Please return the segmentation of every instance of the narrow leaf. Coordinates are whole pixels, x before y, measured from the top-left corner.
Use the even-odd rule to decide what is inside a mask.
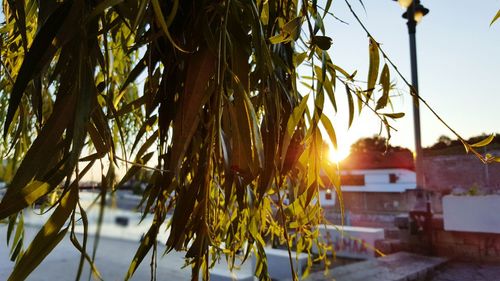
[[[15,113],[21,101],[25,89],[28,84],[33,78],[38,70],[39,62],[47,49],[48,49],[67,16],[72,5],[73,1],[65,1],[52,13],[44,24],[40,29],[24,59],[15,83],[12,90],[9,101],[9,105],[4,125],[4,136],[7,135],[9,127],[13,119]]]
[[[497,13],[492,20],[490,24],[490,26],[494,24],[492,23],[495,23],[500,17],[500,8]]]
[[[494,136],[493,134],[484,139],[476,143],[469,145],[472,147],[482,147],[487,145],[493,141],[494,140]]]
[[[331,141],[335,149],[337,149],[337,143],[336,134],[333,126],[330,120],[327,116],[323,114],[321,117],[321,121],[330,138]]]
[[[386,107],[389,99],[390,81],[390,76],[389,69],[387,64],[384,64],[383,70],[382,70],[380,78],[380,83],[382,86],[382,95],[377,102],[377,104],[375,110],[378,110],[383,108]]]
[[[10,281],[19,280],[25,280],[28,276],[43,260],[51,251],[64,237],[68,229],[68,227],[61,231],[60,230],[76,206],[78,198],[78,189],[75,184],[71,189],[63,198],[61,202],[49,219],[35,237],[24,254],[14,268],[8,280]]]
[[[378,44],[374,39],[370,37],[369,50],[369,68],[367,86],[367,96],[368,100],[370,98],[376,83],[377,78],[378,74],[379,65],[380,61],[379,54]]]
[[[405,116],[405,113],[401,112],[399,113],[383,113],[382,115],[386,116],[390,118],[395,119],[401,118]]]
[[[350,128],[352,124],[354,116],[354,103],[350,88],[348,87],[350,86],[346,85],[346,90],[348,102],[349,116],[348,127]]]

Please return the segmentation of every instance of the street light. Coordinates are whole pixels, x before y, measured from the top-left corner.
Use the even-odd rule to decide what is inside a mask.
[[[393,0],[398,2],[406,10],[401,17],[407,19],[408,33],[409,33],[410,49],[411,69],[412,83],[414,94],[418,94],[418,76],[417,65],[416,42],[416,26],[429,11],[429,10],[422,5],[419,0]],[[416,95],[412,95],[413,99],[414,129],[415,135],[415,148],[416,158],[415,162],[416,174],[416,184],[417,190],[422,190],[424,182],[423,169],[421,138],[420,122],[419,101]]]
[[[430,11],[422,6],[419,0],[393,0],[399,2],[406,11],[403,15],[403,18],[407,19],[407,23],[410,42],[410,52],[411,66],[413,101],[414,127],[415,137],[415,147],[416,157],[415,161],[416,175],[416,188],[417,194],[415,205],[409,213],[410,227],[410,233],[414,234],[423,233],[426,238],[424,244],[419,246],[428,251],[428,253],[432,253],[432,241],[431,237],[432,219],[432,212],[430,204],[430,198],[424,201],[423,194],[423,186],[424,182],[423,167],[423,159],[421,143],[419,101],[416,95],[419,93],[418,88],[417,58],[416,51],[416,40],[415,36],[417,23]]]

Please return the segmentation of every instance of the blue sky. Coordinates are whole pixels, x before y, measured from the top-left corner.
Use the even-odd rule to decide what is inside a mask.
[[[500,1],[487,0],[479,1],[450,0],[430,1],[422,0],[422,4],[431,11],[417,27],[417,45],[420,94],[442,117],[451,126],[465,138],[483,133],[500,132],[500,43],[500,21],[490,27],[489,23],[500,7]],[[403,10],[397,3],[390,0],[364,0],[366,13],[357,0],[350,0],[355,10],[372,34],[395,63],[406,78],[410,81],[409,42],[406,21],[401,16]],[[350,71],[358,70],[358,79],[366,81],[366,73],[368,66],[368,39],[349,11],[344,1],[338,0],[333,3],[333,13],[350,24],[345,25],[329,17],[327,21],[327,35],[333,37],[333,43],[330,53],[335,63],[346,68]],[[378,133],[379,126],[373,115],[366,111],[356,120],[351,129],[347,131],[346,110],[340,109],[336,115],[331,109],[340,145],[346,147],[358,138]],[[402,97],[395,99],[395,111],[403,111],[407,116],[394,124],[398,131],[393,133],[391,143],[414,149],[412,104],[411,97],[405,91]],[[432,145],[440,135],[453,136],[429,111],[421,106],[422,132],[422,142],[424,146]],[[405,89],[401,79],[397,79],[399,89]],[[391,79],[396,79],[395,73],[391,71]]]

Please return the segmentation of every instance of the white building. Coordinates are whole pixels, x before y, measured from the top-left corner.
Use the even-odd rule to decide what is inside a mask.
[[[342,192],[403,192],[407,190],[416,188],[416,176],[415,172],[410,170],[397,168],[393,168],[389,169],[369,169],[341,170],[341,188]],[[320,190],[320,202],[322,206],[331,206],[335,205],[336,197],[335,189],[331,184],[326,184],[331,187]]]

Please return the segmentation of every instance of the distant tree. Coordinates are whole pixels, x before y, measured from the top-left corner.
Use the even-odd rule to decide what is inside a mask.
[[[442,143],[448,146],[450,145],[452,141],[450,137],[443,135],[439,137],[438,140],[439,143]]]
[[[451,153],[452,154],[463,154],[464,152],[462,148],[464,143],[458,139],[452,139],[447,136],[440,136],[437,141],[437,142],[432,145],[423,149],[426,151],[436,151],[443,150],[447,149],[447,154]],[[498,134],[486,135],[488,134],[480,134],[482,135],[473,136],[465,141],[473,145],[478,143],[482,143],[484,140],[488,140],[489,147],[497,148],[500,143],[500,135]]]
[[[403,148],[396,146],[391,146],[387,139],[381,136],[376,135],[369,138],[362,138],[353,143],[350,148],[351,154],[361,153],[374,152],[378,152],[382,153],[403,150]]]
[[[351,153],[341,164],[342,168],[351,169],[369,169],[392,168],[414,169],[413,153],[408,149],[397,146],[390,145],[384,137],[378,136],[377,135],[370,138],[362,138],[351,145]]]
[[[450,146],[452,144],[452,140],[447,136],[442,135],[442,136],[439,137],[437,142],[430,147],[429,149],[437,150],[439,149],[443,149]]]

